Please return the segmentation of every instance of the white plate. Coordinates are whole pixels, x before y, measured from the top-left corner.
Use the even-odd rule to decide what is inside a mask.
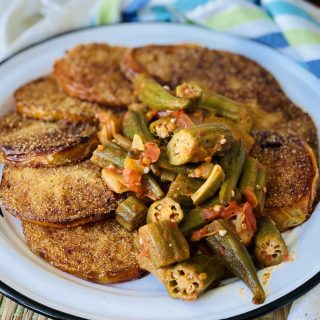
[[[320,269],[320,240],[319,236],[320,224],[318,208],[307,223],[286,234],[286,238],[294,261],[280,265],[271,270],[271,278],[264,287],[268,296],[264,307],[251,304],[252,295],[241,281],[235,281],[211,291],[197,301],[190,303],[170,299],[162,286],[151,276],[132,282],[110,286],[95,284],[81,280],[56,269],[29,251],[23,239],[20,227],[16,220],[7,214],[0,221],[0,279],[2,283],[2,290],[24,303],[41,311],[54,315],[58,318],[68,317],[53,312],[52,308],[75,316],[92,319],[134,320],[163,319],[187,320],[196,318],[204,320],[224,319],[237,316],[236,319],[254,316],[287,302],[319,281]],[[54,60],[62,56],[65,50],[81,43],[100,42],[129,46],[191,42],[217,49],[222,49],[242,54],[258,62],[275,75],[290,98],[310,114],[319,128],[320,124],[320,114],[319,109],[320,93],[318,80],[303,68],[268,47],[252,42],[216,33],[203,28],[185,25],[163,24],[122,24],[82,30],[54,38],[27,49],[9,59],[0,66],[0,109],[1,114],[12,108],[12,94],[19,86],[28,81],[51,71]],[[271,269],[259,271],[260,279]],[[34,305],[32,301],[35,301],[45,306]]]

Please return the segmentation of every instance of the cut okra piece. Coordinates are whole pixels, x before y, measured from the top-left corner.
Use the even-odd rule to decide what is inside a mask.
[[[242,196],[245,197],[248,202],[250,202],[253,207],[255,212],[262,215],[264,208],[266,189],[266,169],[264,165],[254,158],[248,157],[245,162],[239,185],[239,190]]]
[[[157,110],[171,110],[173,111],[187,108],[192,104],[192,100],[190,99],[176,97],[167,90],[153,79],[144,74],[140,74],[135,77],[133,81],[134,89],[137,94],[140,101],[151,108]]]
[[[188,243],[176,224],[170,221],[166,220],[155,223],[151,223],[143,226],[139,229],[138,235],[139,247],[140,249],[139,256],[149,256],[153,266],[156,268],[160,268],[168,266],[174,263],[183,261],[189,259],[190,256],[190,252]]]
[[[219,204],[219,200],[217,204],[216,204],[211,207],[205,208],[201,207],[197,207],[188,212],[184,217],[184,218],[179,226],[179,227],[181,231],[185,236],[189,237],[194,230],[197,230],[203,227],[207,224],[220,216],[223,207]]]
[[[111,164],[115,165],[121,168],[125,167],[124,166],[124,162],[128,152],[117,144],[109,141],[103,146],[98,146],[98,147],[93,153],[91,160],[93,163],[103,168],[107,167]]]
[[[172,182],[168,191],[167,196],[178,202],[181,205],[187,207],[194,207],[193,202],[191,198],[194,193],[201,187],[204,182],[203,180],[195,178],[189,178],[189,177],[182,174],[178,174],[178,175],[174,181]]]
[[[144,111],[140,110],[136,109],[138,110],[128,110],[125,115],[123,119],[123,131],[124,135],[131,139],[133,139],[134,135],[136,134],[140,136],[144,143],[148,141],[152,141],[155,139],[152,135],[149,130],[148,122]]]
[[[166,197],[162,199],[153,203],[150,207],[147,214],[147,223],[159,222],[160,221],[168,220],[175,223],[180,223],[184,216],[183,210],[181,208],[180,204],[173,200],[169,197]]]
[[[167,152],[170,164],[175,165],[180,165],[188,163],[205,161],[209,163],[213,155],[222,153],[229,149],[233,140],[231,129],[224,125],[211,123],[209,124],[198,125],[191,128],[183,129],[174,134],[167,146]]]
[[[225,175],[221,166],[219,165],[214,165],[213,169],[207,180],[205,182],[191,197],[193,201],[193,202],[196,206],[201,204],[213,196],[219,188],[223,182],[225,178]]]
[[[178,264],[173,267],[166,268],[163,281],[170,296],[173,298],[189,301],[195,300],[208,289],[216,286],[223,277],[225,273],[225,267],[221,264],[216,256],[211,255],[199,254],[184,262]]]
[[[145,191],[145,195],[154,201],[162,199],[164,197],[164,193],[163,191],[156,180],[149,174],[145,174],[142,178],[142,184],[143,188]]]
[[[143,224],[145,221],[148,209],[141,200],[140,200],[135,196],[130,196],[125,200],[121,202],[116,210],[116,219],[123,227],[129,231],[132,231]]]
[[[230,150],[220,159],[220,164],[223,169],[226,176],[225,180],[221,187],[219,194],[221,204],[225,205],[229,204],[232,199],[235,198],[236,193],[235,189],[243,168],[246,156],[246,152],[242,141],[235,141],[232,145]]]
[[[227,268],[233,272],[233,274],[241,278],[253,293],[253,302],[257,304],[263,303],[265,299],[265,293],[259,281],[254,264],[249,253],[246,248],[241,242],[239,236],[235,233],[233,225],[229,220],[218,219],[196,232],[204,238],[207,245],[216,253]]]
[[[177,175],[177,174],[168,170],[163,169],[162,171],[161,169],[160,176],[160,180],[164,182],[173,182],[175,179]]]
[[[169,117],[164,117],[152,122],[150,125],[150,130],[153,135],[161,139],[167,139],[171,137],[177,130],[177,126],[174,120],[176,119]]]
[[[200,106],[212,112],[217,116],[220,116],[232,120],[237,121],[240,127],[248,133],[252,128],[252,119],[250,115],[249,116],[249,111],[246,105],[242,103],[238,102],[214,92],[209,92],[205,91],[203,93]]]
[[[260,217],[257,221],[257,231],[254,238],[254,253],[257,260],[265,267],[276,265],[286,261],[288,254],[288,249],[286,244],[279,231],[269,217]]]

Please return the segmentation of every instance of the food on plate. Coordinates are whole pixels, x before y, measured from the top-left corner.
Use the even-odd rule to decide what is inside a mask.
[[[195,300],[208,289],[216,286],[225,274],[225,267],[215,255],[209,255],[199,254],[184,262],[178,264],[172,267],[168,267],[162,274],[162,280],[170,296],[173,298],[189,301]]]
[[[95,44],[79,45],[70,50],[60,59],[55,62],[54,67],[54,75],[60,86],[71,96],[86,100],[103,104],[110,107],[117,108],[124,107],[133,101],[132,88],[131,84],[121,72],[119,63],[124,51],[123,47],[110,46],[106,44]]]
[[[274,220],[280,232],[300,224],[306,220],[311,212],[318,185],[318,165],[314,154],[311,148],[301,138],[291,134],[284,134],[272,132],[257,132],[255,135],[256,142],[251,151],[251,156],[255,158],[265,165],[267,170],[267,182],[266,187],[267,191],[265,205],[265,212]]]
[[[213,92],[242,103],[246,103],[257,116],[253,119],[253,123],[258,122],[260,129],[275,130],[280,130],[286,133],[293,133],[302,137],[313,149],[318,150],[318,144],[315,126],[310,116],[295,105],[290,100],[285,94],[276,80],[268,71],[255,62],[243,56],[225,51],[211,50],[192,44],[180,45],[152,45],[131,49],[123,56],[121,64],[123,72],[132,74],[132,68],[137,73],[144,72],[162,84],[172,89],[185,82],[195,82],[205,90]]]
[[[6,163],[18,165],[41,166],[51,166],[65,164],[81,160],[89,156],[93,149],[97,146],[96,127],[88,123],[74,123],[70,124],[63,122],[44,122],[36,120],[24,118],[16,112],[10,112],[0,118],[0,129],[1,133],[0,140],[0,158]]]
[[[272,220],[269,217],[266,216],[258,218],[257,223],[257,231],[254,238],[254,253],[256,258],[262,265],[266,267],[276,265],[287,260],[288,256],[288,248],[279,231],[274,224]]]
[[[253,303],[262,304],[267,297],[257,274],[257,268],[276,265],[288,261],[288,248],[280,232],[304,223],[312,211],[319,178],[316,156],[318,149],[316,130],[311,118],[288,99],[272,75],[256,63],[238,55],[204,48],[193,44],[133,48],[113,47],[106,44],[77,45],[54,64],[54,75],[38,79],[21,87],[15,94],[17,111],[26,116],[38,118],[45,121],[63,118],[64,122],[45,122],[27,119],[15,112],[0,118],[0,124],[4,129],[0,140],[5,162],[11,162],[5,167],[0,189],[0,199],[5,209],[22,220],[26,240],[31,249],[55,266],[79,277],[101,283],[112,283],[134,279],[148,271],[163,283],[171,297],[189,301],[194,300],[232,275],[242,279],[253,295]],[[70,162],[91,157],[89,161],[65,165]]]
[[[112,216],[119,203],[123,198],[110,190],[106,187],[101,178],[99,169],[89,161],[64,166],[45,168],[19,167],[7,166],[5,167],[0,188],[0,196],[2,204],[7,211],[20,219],[47,226],[54,226],[61,227],[78,225],[97,220],[107,216]]]
[[[132,280],[139,278],[146,273],[138,265],[134,248],[132,234],[124,229],[113,219],[108,219],[102,221],[90,223],[85,225],[74,227],[54,228],[42,226],[27,222],[23,222],[23,230],[27,244],[33,252],[40,256],[56,267],[69,273],[81,278],[100,283],[114,283]]]
[[[59,86],[53,76],[46,76],[32,81],[22,86],[14,93],[15,105],[17,111],[21,114],[27,117],[46,121],[50,121],[63,120],[73,122],[75,121],[96,122],[96,114],[104,110],[98,104],[71,97],[64,92]]]
[[[234,229],[232,223],[223,219],[217,219],[212,222],[198,231],[194,232],[191,237],[191,241],[197,241],[204,237],[206,243],[219,257],[228,269],[235,275],[242,279],[252,292],[253,294],[253,302],[259,304],[264,302],[265,298],[265,293],[258,279],[255,267],[249,253]]]

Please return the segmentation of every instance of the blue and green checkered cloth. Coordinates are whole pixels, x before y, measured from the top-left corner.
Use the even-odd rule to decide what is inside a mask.
[[[302,0],[263,0],[259,1],[249,0],[129,0],[122,3],[117,0],[100,0],[97,18],[95,24],[110,23],[118,10],[121,11],[119,19],[125,22],[152,21],[182,22],[199,24],[220,31],[251,39],[272,47],[293,59],[307,68],[320,79],[320,9],[314,5]]]

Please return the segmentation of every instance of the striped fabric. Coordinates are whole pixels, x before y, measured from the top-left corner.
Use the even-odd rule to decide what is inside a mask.
[[[124,22],[139,21],[168,21],[194,23],[203,25],[218,31],[222,31],[254,40],[275,48],[304,66],[320,78],[320,9],[302,0],[263,0],[259,1],[249,0],[128,0],[123,3],[122,18]],[[104,3],[109,0],[100,0]]]

